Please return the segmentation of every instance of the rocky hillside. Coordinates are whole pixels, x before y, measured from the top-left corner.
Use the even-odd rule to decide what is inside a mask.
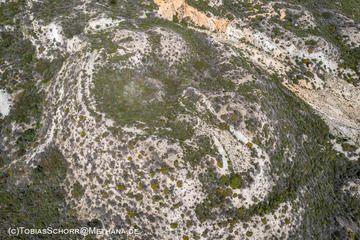
[[[85,239],[360,239],[360,2],[356,0],[331,1],[327,0],[313,1],[156,0],[40,0],[1,0],[0,5],[0,210],[1,236],[8,240],[7,230],[11,225],[42,228],[49,226],[74,228],[85,226],[112,228],[139,229],[141,235],[89,236]],[[58,236],[65,240],[70,236]]]

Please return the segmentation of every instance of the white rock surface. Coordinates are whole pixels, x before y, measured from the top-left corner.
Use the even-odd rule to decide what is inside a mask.
[[[10,111],[11,104],[10,100],[10,96],[5,90],[1,89],[0,90],[0,111],[1,117],[4,117],[8,115]]]

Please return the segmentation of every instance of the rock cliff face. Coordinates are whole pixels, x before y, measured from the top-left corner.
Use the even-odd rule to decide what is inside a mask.
[[[359,235],[360,208],[359,204],[360,140],[359,19],[358,4],[345,1],[340,6],[324,0],[315,6],[305,0],[300,6],[287,2],[179,0],[28,1],[2,1],[0,18],[1,90],[9,96],[8,112],[0,117],[0,158],[1,176],[0,187],[1,231],[5,231],[14,224],[42,228],[49,226],[64,227],[94,226],[107,228],[138,229],[141,235],[93,236],[98,239],[265,239],[356,239]]]
[[[181,20],[185,19],[189,21],[198,27],[202,27],[211,31],[225,32],[228,25],[229,25],[230,21],[224,18],[210,17],[205,14],[207,13],[202,12],[186,3],[186,0],[173,0],[175,1],[167,0],[154,0],[154,3],[158,5],[159,9],[158,12],[160,16],[168,20],[174,20],[175,17]]]

